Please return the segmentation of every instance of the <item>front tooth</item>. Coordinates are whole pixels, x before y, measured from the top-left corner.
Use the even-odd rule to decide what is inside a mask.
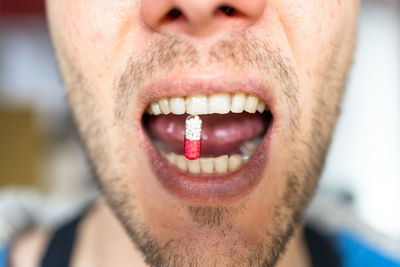
[[[212,174],[214,170],[214,159],[212,158],[200,158],[200,164],[201,170],[203,173]]]
[[[252,95],[248,95],[246,99],[245,106],[244,110],[247,112],[251,113],[255,113],[257,108],[258,100],[258,98],[256,96]]]
[[[160,106],[159,106],[158,102],[154,101],[156,102],[152,102],[150,105],[150,108],[152,112],[154,115],[158,115],[161,114]]]
[[[187,169],[187,161],[185,156],[183,155],[178,155],[176,158],[176,167],[183,171],[186,171]]]
[[[172,113],[177,115],[184,114],[185,112],[185,99],[182,97],[171,97],[170,100],[170,108]]]
[[[229,167],[229,171],[232,171],[230,172],[237,170],[242,164],[242,158],[241,156],[236,154],[237,155],[233,155],[229,157],[229,161],[228,163]]]
[[[243,112],[246,99],[246,97],[244,93],[236,93],[232,98],[231,111],[234,113],[239,113]]]
[[[207,113],[215,113],[224,114],[229,113],[230,109],[230,95],[228,94],[214,94],[209,97],[209,112]]]
[[[226,173],[228,170],[228,157],[227,155],[223,155],[223,156],[216,157],[214,160],[214,165],[216,173],[221,173],[219,174]]]
[[[192,173],[196,174],[200,173],[200,163],[199,159],[194,159],[196,160],[187,160],[187,165],[190,173]]]
[[[257,110],[259,113],[263,113],[265,109],[266,105],[265,102],[260,100],[257,105]]]
[[[208,112],[208,100],[207,96],[203,95],[195,95],[186,98],[186,112],[192,115],[205,114],[209,113]]]
[[[169,99],[167,98],[163,98],[158,101],[159,103],[160,108],[162,113],[166,115],[172,112],[171,111],[169,104]]]

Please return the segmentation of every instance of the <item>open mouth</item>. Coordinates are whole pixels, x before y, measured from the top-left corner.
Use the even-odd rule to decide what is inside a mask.
[[[168,97],[160,99],[149,104],[143,117],[143,123],[150,138],[162,157],[179,170],[193,174],[223,174],[236,171],[248,162],[260,144],[268,129],[272,116],[265,102],[254,95],[240,92],[232,94],[223,93],[207,95],[195,95],[183,97]],[[190,115],[198,115],[202,120],[201,143],[201,156],[196,159],[188,159],[184,154],[185,119]]]
[[[264,84],[257,80],[244,77],[220,74],[216,76],[209,76],[193,77],[189,75],[158,81],[150,85],[141,97],[143,105],[142,126],[143,145],[148,155],[149,162],[157,179],[165,190],[181,199],[186,200],[192,203],[218,205],[222,203],[230,203],[249,194],[264,177],[264,171],[269,162],[270,146],[278,128],[275,121],[275,111],[273,91],[266,88]],[[186,122],[189,117],[198,116],[201,121],[201,135],[195,134],[201,141],[201,148],[196,157],[187,156],[186,143],[188,135]]]
[[[272,116],[266,103],[255,95],[239,92],[235,93],[221,93],[206,95],[196,95],[177,97],[166,97],[150,103],[143,116],[143,123],[147,133],[160,154],[165,159],[173,166],[181,171],[193,174],[224,174],[236,171],[247,164],[259,146],[269,127],[272,120]],[[199,158],[189,160],[184,154],[185,120],[190,115],[197,115],[202,119],[201,136],[201,153]]]

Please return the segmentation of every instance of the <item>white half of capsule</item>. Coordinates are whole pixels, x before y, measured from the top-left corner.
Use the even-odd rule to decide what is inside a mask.
[[[185,137],[190,140],[200,140],[201,138],[202,125],[202,121],[200,117],[198,115],[192,116],[194,115],[191,115],[187,117],[185,123]]]

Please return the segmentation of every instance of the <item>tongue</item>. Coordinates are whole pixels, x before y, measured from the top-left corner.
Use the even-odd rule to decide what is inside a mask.
[[[265,131],[267,122],[264,117],[260,114],[239,113],[241,114],[228,113],[230,114],[223,114],[200,115],[202,122],[202,156],[210,156],[229,155],[238,152],[239,148],[244,142],[253,139]],[[183,154],[184,137],[185,127],[185,120],[188,115],[161,115],[157,116],[150,116],[146,124],[150,132],[151,137],[161,141],[161,143],[166,150],[179,154]]]

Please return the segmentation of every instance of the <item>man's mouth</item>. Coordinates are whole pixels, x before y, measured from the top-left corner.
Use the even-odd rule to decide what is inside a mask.
[[[242,92],[234,93],[219,93],[207,95],[196,95],[173,97],[166,97],[154,101],[149,104],[143,117],[143,123],[152,142],[162,157],[168,161],[171,165],[183,172],[194,174],[224,174],[237,171],[248,163],[260,144],[267,131],[272,119],[271,113],[265,102],[255,95]],[[199,158],[193,160],[185,157],[184,150],[185,120],[189,115],[198,115],[202,120],[201,143],[201,153]]]
[[[157,179],[165,189],[174,195],[191,203],[208,204],[219,204],[234,201],[250,193],[261,180],[265,169],[268,164],[270,143],[275,131],[275,122],[274,99],[271,93],[263,84],[256,80],[230,76],[191,78],[187,76],[183,79],[179,78],[163,80],[149,86],[141,96],[143,112],[142,117],[142,126],[143,146],[148,154],[149,162]],[[198,158],[185,157],[185,122],[188,116],[198,115],[202,119],[201,134],[201,152]]]

